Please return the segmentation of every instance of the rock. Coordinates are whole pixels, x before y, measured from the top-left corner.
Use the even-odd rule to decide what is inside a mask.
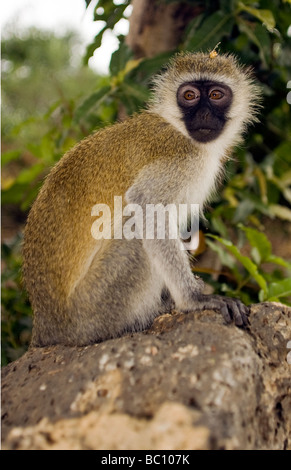
[[[81,348],[56,346],[30,350],[22,357],[2,370],[2,449],[84,449],[136,450],[246,449],[291,449],[291,362],[287,344],[291,339],[291,309],[280,304],[263,303],[252,306],[248,331],[229,325],[225,325],[221,316],[212,311],[184,314],[177,312],[158,317],[148,331],[130,334],[98,344]]]

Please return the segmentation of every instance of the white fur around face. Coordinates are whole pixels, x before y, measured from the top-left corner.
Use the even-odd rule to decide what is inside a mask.
[[[235,59],[231,57],[222,57],[222,64],[221,71],[217,71],[216,63],[213,63],[215,72],[209,72],[209,62],[207,62],[207,72],[201,71],[201,63],[199,72],[195,71],[195,55],[189,54],[189,61],[193,66],[193,71],[179,71],[178,65],[175,69],[175,64],[163,75],[157,77],[155,82],[156,90],[156,94],[151,109],[162,117],[171,124],[185,136],[191,138],[184,123],[182,112],[177,103],[177,90],[184,83],[200,80],[210,80],[219,82],[228,85],[231,89],[233,93],[233,100],[227,116],[228,120],[220,136],[212,142],[206,143],[195,142],[198,148],[210,154],[215,151],[217,158],[223,159],[228,150],[241,141],[240,139],[248,124],[256,120],[256,110],[258,102],[259,90],[250,77],[248,72],[243,71],[240,66],[236,65]],[[223,72],[223,63],[228,60],[231,64],[231,69],[233,72],[230,76]],[[200,58],[204,54],[197,54]],[[203,60],[207,60],[206,54]]]

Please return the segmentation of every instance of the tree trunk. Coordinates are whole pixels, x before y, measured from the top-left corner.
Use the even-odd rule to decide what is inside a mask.
[[[194,5],[184,2],[165,3],[160,0],[132,0],[133,9],[130,21],[130,29],[126,40],[128,44],[134,52],[136,58],[145,57],[151,57],[157,54],[169,51],[175,49],[181,41],[185,28],[189,22],[203,11],[204,8],[194,2]]]

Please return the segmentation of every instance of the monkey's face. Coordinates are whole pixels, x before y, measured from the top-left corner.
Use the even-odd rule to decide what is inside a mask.
[[[188,132],[192,138],[199,142],[205,143],[210,142],[218,137],[221,133],[228,119],[227,114],[232,102],[233,96],[232,92],[229,86],[216,81],[200,80],[196,81],[183,83],[178,89],[177,94],[177,101],[183,115],[183,120]]]

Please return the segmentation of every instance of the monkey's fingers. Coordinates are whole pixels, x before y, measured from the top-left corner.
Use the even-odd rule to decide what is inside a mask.
[[[238,299],[234,298],[225,297],[221,297],[225,305],[224,309],[222,309],[222,313],[226,321],[227,321],[229,317],[230,317],[233,322],[238,326],[247,326],[249,323],[248,317],[249,313],[249,308]],[[225,307],[228,311],[226,315],[225,314]]]
[[[249,314],[249,309],[241,302],[237,299],[227,299],[226,301],[228,309],[231,310],[232,316],[234,321],[237,326],[246,326],[250,323],[249,322],[247,315]]]
[[[199,295],[197,299],[203,309],[211,309],[220,311],[226,323],[234,322],[238,326],[246,326],[249,324],[248,317],[249,312],[249,308],[245,305],[238,299],[234,298],[222,297],[217,295],[211,296],[203,295]]]

